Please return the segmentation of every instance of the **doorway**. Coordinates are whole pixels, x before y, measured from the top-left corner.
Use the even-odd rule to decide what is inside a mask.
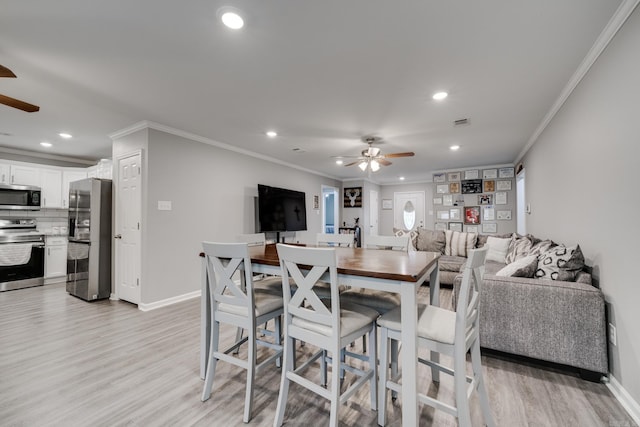
[[[337,224],[339,219],[338,206],[338,188],[322,185],[322,232],[328,234],[334,234],[338,232],[338,228]]]
[[[528,210],[526,206],[525,189],[525,172],[524,167],[516,178],[516,209],[517,213],[516,217],[517,233],[523,236],[526,235],[526,213],[528,213]]]

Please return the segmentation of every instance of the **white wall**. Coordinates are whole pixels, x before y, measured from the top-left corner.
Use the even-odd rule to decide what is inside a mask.
[[[322,219],[319,211],[313,209],[313,195],[321,196],[321,185],[341,187],[338,181],[315,175],[153,129],[149,129],[114,141],[114,155],[146,145],[136,137],[149,134],[143,164],[143,189],[147,200],[143,200],[142,271],[142,303],[149,304],[200,290],[200,253],[202,241],[234,241],[238,234],[255,232],[254,199],[257,195],[257,183],[306,192],[308,231],[295,233],[286,239],[303,243],[315,243],[315,234],[321,231]],[[157,201],[172,201],[172,211],[158,211]]]
[[[635,217],[640,211],[638,193],[640,150],[640,122],[638,115],[640,108],[640,10],[636,9],[538,140],[525,156],[524,163],[526,170],[526,197],[533,210],[527,218],[527,231],[539,237],[569,244],[579,243],[607,299],[610,319],[617,327],[618,346],[610,346],[610,366],[612,374],[636,402],[640,402],[640,291],[638,261],[640,257],[640,230]]]

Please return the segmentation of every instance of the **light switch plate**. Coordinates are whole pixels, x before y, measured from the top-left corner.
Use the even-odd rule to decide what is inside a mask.
[[[172,202],[170,201],[158,201],[158,210],[161,210],[168,211],[172,210]]]

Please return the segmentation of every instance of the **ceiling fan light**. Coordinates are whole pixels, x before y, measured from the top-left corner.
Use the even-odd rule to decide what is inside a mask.
[[[358,164],[358,167],[363,171],[365,171],[367,167],[368,163],[367,161],[362,161],[362,162]]]
[[[372,171],[375,172],[379,170],[380,168],[380,166],[377,160],[373,159],[375,160],[371,160],[370,165]]]
[[[376,147],[369,147],[368,150],[368,155],[372,157],[373,157],[377,156],[380,152],[380,148]]]

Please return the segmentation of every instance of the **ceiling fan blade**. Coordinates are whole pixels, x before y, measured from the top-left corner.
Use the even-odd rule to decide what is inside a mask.
[[[2,104],[28,112],[36,112],[40,110],[40,107],[17,99],[2,95],[0,95],[0,104]]]
[[[362,162],[362,159],[355,161],[344,165],[345,167],[354,165],[358,164]]]
[[[16,75],[9,69],[1,65],[0,66],[0,77],[16,78]]]
[[[384,166],[388,166],[392,164],[393,163],[383,158],[379,158],[375,160],[379,161],[377,162]]]
[[[415,155],[415,153],[413,152],[402,152],[400,153],[396,153],[384,154],[383,158],[390,158],[407,157],[411,157]]]

